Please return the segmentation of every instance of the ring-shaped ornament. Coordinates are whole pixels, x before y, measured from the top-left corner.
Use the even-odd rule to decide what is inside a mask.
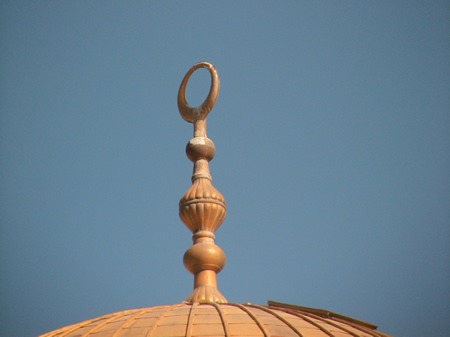
[[[198,120],[205,120],[217,101],[220,89],[220,80],[216,68],[211,63],[205,62],[200,62],[193,66],[186,74],[181,83],[178,94],[178,109],[183,119],[192,123]],[[205,101],[199,107],[191,107],[188,103],[186,97],[186,87],[190,77],[198,68],[205,68],[210,71],[211,79],[211,84],[209,93]]]

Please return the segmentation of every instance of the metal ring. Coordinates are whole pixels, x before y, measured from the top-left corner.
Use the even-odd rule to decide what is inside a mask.
[[[205,62],[200,62],[193,66],[186,74],[180,86],[178,94],[178,108],[180,113],[184,120],[189,122],[193,122],[200,119],[206,119],[209,113],[213,108],[217,100],[219,94],[220,88],[220,82],[218,74],[216,68],[211,63]],[[200,106],[196,107],[192,107],[187,103],[186,96],[186,87],[190,77],[195,71],[200,68],[205,68],[209,70],[211,77],[211,85],[209,93],[206,99]]]

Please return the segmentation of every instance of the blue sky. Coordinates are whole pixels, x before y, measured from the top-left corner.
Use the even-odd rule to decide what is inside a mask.
[[[227,253],[227,267],[218,275],[219,289],[230,301],[265,304],[270,300],[331,310],[379,325],[379,330],[397,337],[448,336],[449,322],[450,105],[449,94],[450,76],[449,3],[445,1],[283,1],[173,2],[139,1],[2,1],[0,8],[0,166],[1,228],[0,336],[29,337],[115,311],[182,302],[192,291],[193,278],[182,265],[182,256],[191,244],[191,234],[178,219],[178,201],[190,185],[192,166],[183,151],[192,134],[192,126],[180,118],[176,102],[178,87],[187,70],[198,61],[210,61],[217,67],[221,80],[221,94],[208,119],[208,134],[218,149],[211,165],[214,184],[228,200],[228,217],[217,233],[217,243]],[[187,94],[190,105],[200,105],[209,90],[209,73],[199,69],[190,80]]]

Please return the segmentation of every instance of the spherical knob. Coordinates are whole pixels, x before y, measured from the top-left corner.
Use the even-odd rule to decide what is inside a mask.
[[[195,244],[188,249],[185,254],[183,260],[185,266],[187,270],[193,274],[195,274],[202,270],[212,270],[218,274],[224,267],[226,263],[226,256],[223,250],[218,246],[213,243],[207,242]]]
[[[193,162],[202,159],[206,159],[208,162],[212,160],[215,154],[215,144],[209,138],[203,137],[195,137],[189,141],[186,147],[186,153],[189,159]]]

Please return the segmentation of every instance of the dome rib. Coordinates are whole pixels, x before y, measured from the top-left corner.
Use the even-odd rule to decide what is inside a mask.
[[[214,303],[211,303],[216,309],[218,312],[221,319],[225,335],[225,337],[230,337],[231,335],[230,331],[229,330],[229,325],[225,317],[225,315],[221,307],[217,303],[213,302]]]
[[[112,337],[118,337],[123,330],[134,322],[140,317],[152,311],[153,310],[150,309],[139,312],[138,312],[124,323],[121,327],[119,327]]]
[[[323,318],[332,319],[340,322],[345,324],[354,323],[358,326],[362,326],[371,330],[374,330],[378,328],[378,326],[374,324],[337,313],[327,310],[307,307],[295,305],[279,302],[268,300],[268,307],[274,307],[278,309],[285,309],[292,310],[296,312],[301,312],[305,314],[311,314],[319,316]]]
[[[162,321],[162,319],[166,317],[168,314],[168,313],[181,306],[180,304],[176,304],[178,305],[173,305],[169,307],[166,311],[158,316],[156,320],[153,324],[151,328],[148,332],[146,336],[147,337],[152,337],[155,331],[158,326],[158,323]]]
[[[124,316],[130,312],[130,311],[125,311],[121,312],[115,313],[109,315],[100,317],[97,319],[84,321],[78,324],[73,325],[62,328],[55,331],[47,337],[59,336],[57,337],[66,337],[71,333],[78,330],[84,328],[82,327],[88,326],[97,321],[105,320],[104,322],[97,325],[82,335],[82,337],[88,336],[92,332],[99,329],[103,326],[112,321],[116,320],[116,319]],[[60,336],[59,333],[63,333]],[[135,311],[137,310],[130,310]],[[110,317],[107,319],[105,318]]]
[[[240,309],[250,316],[260,329],[264,336],[265,337],[269,337],[269,334],[261,323],[251,311],[249,310],[243,305],[236,303],[229,303],[226,305],[233,306],[234,306]]]
[[[335,320],[345,324],[349,325],[353,328],[368,334],[374,337],[377,337],[384,336],[377,331],[371,330],[368,328],[364,328],[355,324],[347,322],[343,320],[336,318],[332,318]],[[315,318],[324,322],[328,324],[336,327],[355,337],[361,337],[357,333],[353,332],[350,330],[331,321],[332,320],[327,320],[322,317],[309,313],[304,314],[306,315]]]
[[[311,319],[306,316],[308,315],[301,314],[292,310],[281,308],[279,308],[279,310],[292,315],[300,318],[320,329],[322,331],[331,337],[336,337],[333,333]],[[355,337],[359,337],[358,335],[350,331],[340,327],[340,326],[328,320],[328,321],[318,316],[314,317],[314,314],[309,317],[317,319],[323,322],[332,326],[340,329],[350,334]]]
[[[191,337],[192,335],[192,328],[194,315],[195,311],[199,304],[200,303],[193,303],[190,309],[189,313],[188,320],[186,328],[186,337]]]
[[[363,326],[358,325],[347,321],[343,319],[333,317],[333,319],[339,322],[349,325],[354,328],[361,331],[374,337],[382,337],[387,336],[387,335],[377,331],[372,330]]]
[[[86,337],[105,326],[110,322],[111,322],[128,314],[127,312],[122,312],[122,313],[111,318],[96,326],[95,327],[84,334],[83,333],[82,337]]]
[[[299,337],[303,337],[303,336],[292,324],[282,317],[270,309],[267,308],[263,306],[251,304],[247,304],[247,306],[259,309],[272,315],[281,321],[294,331]]]
[[[288,310],[282,310],[289,313],[290,313],[303,319],[313,324],[309,319],[308,317],[314,318],[341,330],[349,334],[354,337],[359,337],[361,336],[347,329],[346,328],[335,323],[330,320],[327,320],[320,316],[309,313],[303,313],[301,314],[294,311]]]

